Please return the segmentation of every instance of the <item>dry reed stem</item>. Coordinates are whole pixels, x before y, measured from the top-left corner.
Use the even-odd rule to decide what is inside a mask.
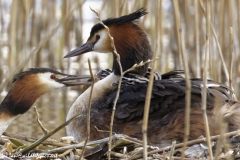
[[[238,14],[237,12],[238,18],[238,29],[240,27],[240,2],[238,0]],[[240,31],[238,30],[238,37],[239,37],[238,41],[240,41]],[[236,16],[236,15],[235,14],[235,16]]]
[[[200,159],[192,158],[183,158],[183,159],[180,157],[173,156],[172,158],[175,160],[198,160]],[[169,159],[164,155],[158,155],[154,156],[154,158],[161,159],[161,160],[164,159]]]
[[[162,0],[158,0],[157,3],[158,1],[158,6],[159,8],[157,14],[158,15],[157,22],[158,29],[156,30],[158,31],[157,34],[158,35],[157,38],[156,46],[158,50],[155,51],[158,53],[159,53],[159,57],[161,57],[161,58],[157,66],[159,66],[161,67],[157,69],[161,71],[159,72],[165,72],[169,67],[169,63],[165,63],[168,62],[169,62],[169,55],[164,55],[163,52],[163,45],[164,47],[163,42],[164,33],[163,24],[164,26],[163,17],[164,13],[163,12],[163,5]],[[160,64],[164,64],[163,66]]]
[[[187,149],[186,148],[186,144],[188,140],[190,129],[190,116],[191,98],[191,85],[189,73],[188,62],[186,55],[185,44],[184,35],[183,35],[181,22],[179,10],[178,2],[177,0],[173,0],[173,4],[175,12],[176,26],[178,31],[177,33],[179,38],[178,39],[178,45],[180,53],[181,53],[184,66],[185,77],[186,83],[186,92],[185,99],[186,103],[185,107],[185,111],[184,130],[184,138],[183,142],[184,142],[183,150]],[[182,153],[181,157],[184,158],[184,154]]]
[[[82,148],[84,145],[80,143],[78,144],[74,144],[62,147],[57,148],[50,150],[46,151],[49,153],[63,152],[63,151],[73,148]],[[130,141],[138,145],[141,145],[142,143],[142,142],[136,139],[129,137],[125,135],[119,134],[117,134],[113,136],[112,139],[113,140],[119,139],[124,140]],[[98,144],[109,142],[109,137],[105,138],[98,140],[89,142],[88,141],[87,146],[93,145],[91,146],[96,146]]]
[[[108,160],[112,159],[111,158],[111,156],[110,151],[111,153],[112,134],[114,117],[116,109],[116,105],[120,92],[121,85],[122,81],[123,74],[122,67],[120,60],[120,56],[117,52],[116,48],[114,44],[114,40],[112,36],[110,34],[109,28],[104,24],[100,18],[99,14],[98,12],[94,10],[90,7],[91,10],[96,14],[96,18],[97,18],[99,22],[105,29],[106,30],[111,42],[111,46],[113,50],[113,54],[115,54],[118,65],[119,63],[120,75],[119,82],[117,91],[113,106],[110,125],[109,131],[110,129],[109,135],[108,152]]]
[[[43,126],[42,122],[41,122],[39,117],[40,117],[38,110],[37,112],[37,108],[38,107],[34,106],[34,110],[36,114],[37,118],[37,121],[40,127],[44,133],[45,134],[47,134],[49,131]]]
[[[144,109],[143,119],[142,130],[142,134],[143,140],[142,138],[143,144],[143,155],[144,160],[147,160],[147,135],[148,121],[150,106],[152,91],[153,84],[154,80],[154,73],[156,66],[157,52],[154,52],[153,59],[152,68],[149,79],[147,90],[145,102]],[[159,6],[158,4],[157,6]]]
[[[119,0],[113,0],[114,6],[114,17],[119,17]]]
[[[190,146],[195,144],[204,143],[206,142],[206,138],[200,138],[198,139],[192,140],[187,142],[187,146]],[[162,148],[152,151],[148,152],[148,155],[159,153],[166,152],[164,151],[169,151],[171,148],[171,146],[167,146],[167,147]],[[240,131],[235,131],[227,133],[226,133],[222,136],[225,138],[227,138],[237,136],[240,134]],[[219,135],[215,135],[210,137],[212,141],[214,141],[222,137]],[[141,154],[138,155],[130,157],[130,159],[138,159],[142,158],[143,155]],[[175,145],[175,149],[180,148],[182,148],[184,144],[183,143],[179,143]]]
[[[202,96],[202,104],[203,116],[205,131],[207,141],[208,149],[210,160],[213,160],[213,156],[211,144],[210,134],[208,120],[206,108],[207,102],[207,76],[209,65],[209,46],[210,28],[211,21],[210,13],[211,9],[210,8],[210,0],[207,0],[206,6],[207,6],[206,12],[207,10],[206,17],[206,49],[204,65],[203,79]]]
[[[6,132],[4,132],[3,135],[8,137],[11,138],[22,140],[28,142],[34,142],[39,139],[31,137],[26,136],[18,135]],[[50,145],[60,147],[66,146],[69,144],[59,142],[51,141],[45,141],[40,144],[46,145]]]
[[[121,14],[119,15],[124,15],[129,13],[126,13],[127,9],[127,2],[126,4],[127,0],[123,0],[121,5],[119,13]]]
[[[157,60],[159,58],[157,57],[156,56],[155,60],[150,60],[150,59],[144,62],[143,61],[138,64],[134,64],[132,67],[127,70],[123,72],[123,76],[124,75],[129,72],[134,70],[139,67],[143,66],[147,64]]]
[[[82,152],[80,156],[80,159],[82,159],[82,157],[84,154],[86,146],[87,143],[90,138],[90,121],[91,105],[92,96],[94,85],[95,79],[92,71],[91,62],[89,58],[88,57],[88,62],[90,74],[91,74],[92,82],[90,93],[88,104],[87,119],[87,138],[84,143],[84,148],[83,146]]]
[[[9,57],[10,55],[10,67],[13,68],[15,67],[14,61],[16,58],[17,49],[16,45],[17,29],[17,24],[18,12],[17,14],[18,9],[19,1],[13,1],[11,11],[11,16],[10,31],[11,29],[10,36],[10,45],[11,51]]]
[[[153,83],[154,79],[154,74],[156,63],[157,55],[155,51],[153,58],[152,68],[149,79],[147,90],[146,96],[144,109],[143,122],[142,128],[143,140],[143,151],[144,159],[146,160],[147,158],[147,134],[148,120],[150,104],[152,92]],[[149,61],[147,61],[149,64],[150,59]]]
[[[198,29],[199,23],[199,14],[198,7],[199,9],[198,0],[194,0],[194,6],[195,14],[194,18],[195,22],[194,20],[195,28],[195,38],[196,54],[196,60],[197,74],[196,72],[197,78],[199,78],[201,77],[201,72],[200,57],[200,44],[199,27]]]
[[[127,154],[126,156],[127,150],[127,146],[124,146],[123,151],[124,159],[128,160],[127,159]]]
[[[111,151],[111,155],[118,158],[124,159],[128,159],[129,157],[130,156],[119,153]],[[166,158],[166,156],[164,155],[155,155],[157,156],[153,156],[153,158],[158,158],[159,159]],[[182,159],[179,157],[172,156],[168,158],[170,159],[168,160],[175,159]],[[183,158],[183,160],[197,160],[199,159],[191,158]]]
[[[111,151],[111,153],[110,154],[115,157],[123,159],[127,159],[129,157],[127,155],[115,152]]]
[[[221,115],[217,118],[221,120],[218,122],[219,124],[220,127],[221,125],[220,134],[218,140],[216,144],[215,154],[214,158],[215,157],[216,160],[217,158],[217,157],[219,154],[221,150],[223,144],[226,146],[227,145],[225,140],[224,135],[226,132],[226,130],[228,126],[227,125],[225,121],[224,123],[224,119],[223,115]]]
[[[220,59],[221,59],[224,71],[227,81],[228,83],[229,81],[229,74],[227,69],[226,64],[224,60],[222,50],[219,42],[218,39],[216,32],[212,23],[210,21],[210,24],[209,24],[211,28],[211,30],[213,34],[214,38],[216,42],[219,53]],[[202,0],[199,0],[201,8],[205,16],[206,17],[207,17],[206,13]]]
[[[229,78],[229,87],[234,91],[233,85],[232,82],[233,74],[232,76],[233,72],[233,29],[234,28],[230,27],[229,32],[229,42],[230,46],[229,44],[230,48],[229,46],[230,61],[230,65]],[[231,95],[234,100],[237,100],[235,92],[231,92]]]
[[[169,157],[169,160],[172,160],[174,153],[175,149],[176,141],[173,141],[172,144]],[[184,158],[183,156],[182,159]],[[182,153],[182,155],[183,155],[183,154]]]
[[[63,157],[70,153],[73,149],[69,149],[65,151],[61,154],[59,155],[57,156],[63,158],[65,158]],[[81,160],[81,157],[80,158]]]

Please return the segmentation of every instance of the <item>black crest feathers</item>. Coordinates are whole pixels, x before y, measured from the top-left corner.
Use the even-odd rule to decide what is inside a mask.
[[[120,25],[125,23],[132,22],[137,20],[141,17],[147,14],[148,14],[148,13],[145,8],[142,8],[130,14],[126,15],[116,18],[109,18],[105,20],[103,20],[103,22],[106,26],[110,27],[108,26],[115,25]],[[99,22],[98,24],[94,25],[91,30],[90,35],[90,37],[92,37],[94,33],[104,28]]]

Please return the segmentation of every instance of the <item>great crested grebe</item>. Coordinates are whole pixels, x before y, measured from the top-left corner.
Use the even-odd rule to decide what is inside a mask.
[[[152,92],[149,117],[148,136],[148,142],[153,145],[162,146],[171,145],[172,141],[182,142],[184,134],[185,93],[186,88],[185,79],[178,76],[175,72],[164,74],[162,79],[155,79]],[[141,17],[147,14],[146,9],[140,9],[135,12],[118,18],[110,18],[102,21],[109,29],[111,35],[114,39],[115,46],[120,57],[123,71],[127,70],[134,65],[152,58],[152,49],[145,31],[135,22]],[[142,137],[142,121],[147,87],[148,83],[136,83],[128,85],[122,85],[120,95],[117,103],[113,128],[113,132],[117,133],[121,133],[141,139]],[[113,55],[113,72],[95,84],[92,97],[91,118],[91,125],[90,140],[94,140],[107,137],[110,134],[101,131],[109,131],[110,120],[113,104],[117,89],[116,85],[111,85],[118,81],[120,72],[114,53]],[[228,86],[208,80],[207,85],[207,112],[209,123],[210,131],[212,135],[219,134],[220,130],[219,121],[219,114],[223,115],[225,121],[228,125],[230,131],[235,130],[240,128],[240,104],[230,99]],[[64,58],[80,55],[92,51],[106,53],[113,53],[113,50],[107,32],[99,22],[93,26],[91,30],[90,35],[86,43],[67,54]],[[201,97],[201,87],[203,83],[201,79],[191,79],[191,98],[190,133],[189,140],[195,139],[202,135],[205,135],[205,131],[201,107],[202,98]],[[84,93],[79,96],[70,109],[67,119],[81,113],[83,115],[67,126],[67,134],[75,137],[77,141],[82,141],[86,139],[86,115],[88,102],[87,102],[91,89],[87,89]],[[136,69],[130,73],[143,77],[147,71],[148,65]],[[124,76],[128,77],[129,74]]]
[[[19,73],[14,76],[13,81],[13,85],[9,91],[7,95],[3,100],[0,105],[0,137],[9,125],[19,114],[23,114],[28,111],[35,101],[42,95],[52,90],[66,86],[71,86],[85,84],[90,84],[86,82],[71,82],[68,80],[74,80],[84,78],[91,78],[88,76],[76,76],[65,74],[49,68],[31,68],[31,69]]]

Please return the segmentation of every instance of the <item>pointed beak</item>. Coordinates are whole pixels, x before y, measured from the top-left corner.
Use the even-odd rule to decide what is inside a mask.
[[[90,43],[86,43],[78,47],[70,52],[66,55],[63,57],[66,58],[77,56],[88,52],[93,51],[94,43],[94,42]]]
[[[69,75],[65,74],[59,77],[59,75],[55,75],[54,80],[60,83],[65,85],[66,86],[71,86],[86,85],[90,85],[93,83],[88,81],[80,82],[75,80],[78,80],[87,78],[90,79],[91,77],[92,76],[84,75]]]

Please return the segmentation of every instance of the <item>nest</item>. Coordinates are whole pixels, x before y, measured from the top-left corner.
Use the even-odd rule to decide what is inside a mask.
[[[43,137],[39,139],[23,136],[7,133],[5,132],[0,141],[1,145],[0,150],[0,159],[47,159],[80,159],[80,157],[87,159],[108,159],[108,155],[113,159],[143,159],[143,144],[140,140],[121,134],[117,134],[113,135],[112,140],[112,146],[111,151],[108,150],[108,146],[109,138],[106,138],[95,141],[89,141],[85,146],[84,142],[79,143],[75,141],[73,137],[62,137],[60,142],[49,138],[47,140],[43,140],[52,132],[47,133]],[[147,147],[148,154],[147,152],[148,159],[181,159],[181,155],[184,154],[183,159],[209,159],[209,150],[207,144],[205,143],[206,139],[204,137],[200,137],[200,138],[192,141],[188,141],[186,150],[182,151],[183,143],[176,144],[174,141],[171,146],[160,148],[148,145]],[[217,159],[235,159],[240,158],[239,143],[238,131],[234,131],[220,136],[221,135],[213,136],[211,137],[212,141],[211,147],[214,152],[213,155],[215,155]],[[216,145],[221,143],[221,146]]]

